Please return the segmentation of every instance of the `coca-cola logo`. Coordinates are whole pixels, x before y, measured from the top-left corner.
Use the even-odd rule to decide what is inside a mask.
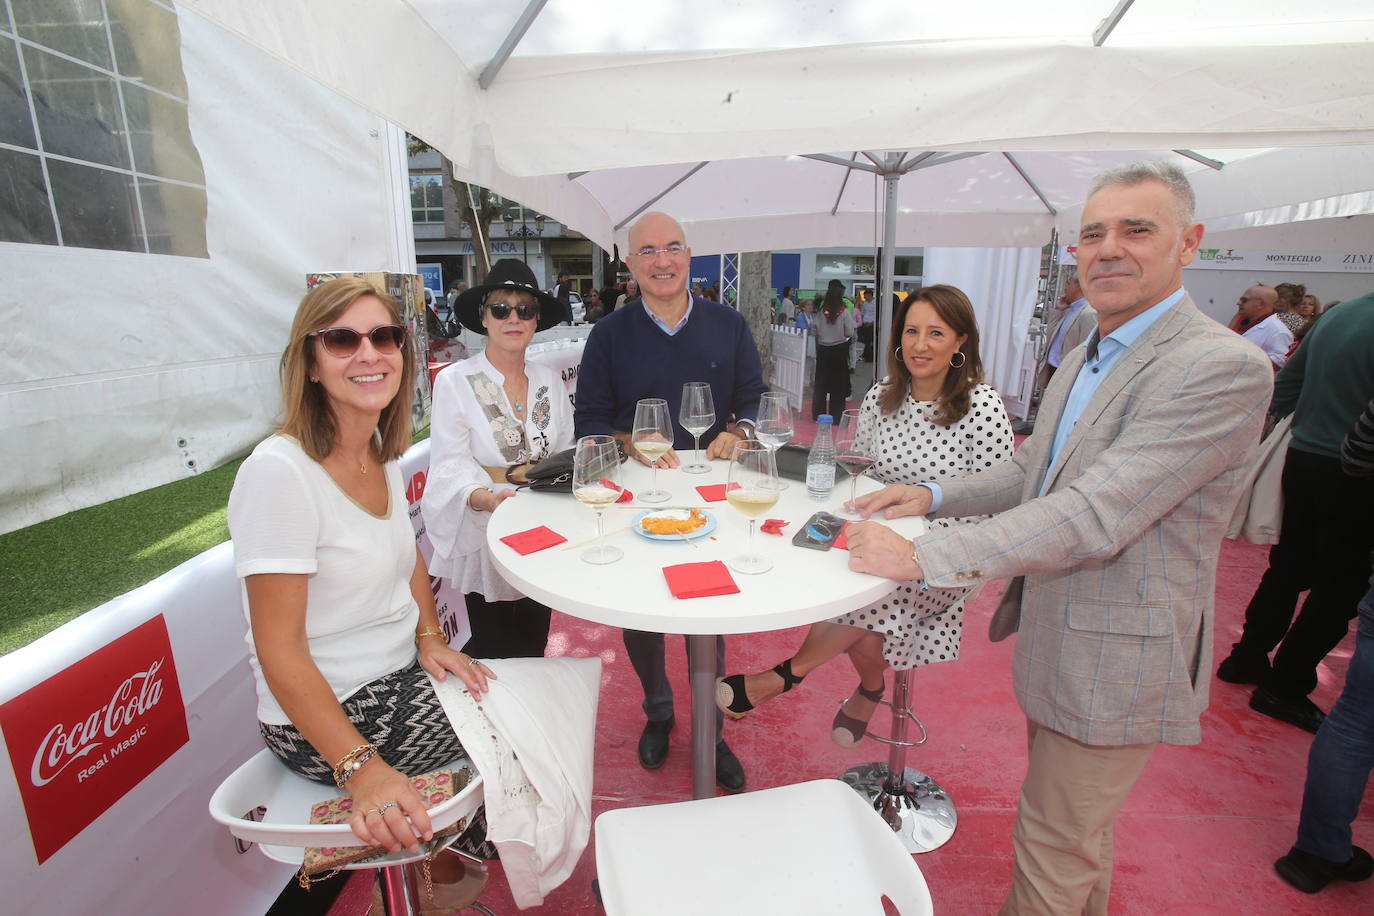
[[[162,682],[156,676],[164,661],[160,658],[144,671],[134,674],[117,687],[113,695],[104,707],[93,711],[84,719],[67,726],[57,723],[46,735],[35,754],[30,771],[32,785],[45,786],[70,766],[91,754],[105,750],[99,761],[103,762],[132,746],[147,729],[139,729],[122,743],[114,741],[140,717],[157,704],[162,694]]]
[[[35,851],[40,864],[121,798],[189,740],[185,711],[165,620],[158,615],[0,706],[0,722],[28,820]]]

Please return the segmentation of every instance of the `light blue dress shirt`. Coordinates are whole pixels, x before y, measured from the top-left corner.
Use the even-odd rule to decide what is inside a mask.
[[[1184,291],[1181,287],[1165,299],[1129,320],[1099,341],[1096,328],[1086,343],[1088,353],[1070,392],[1056,429],[1049,458],[1049,468],[1053,468],[1072,429],[1107,375],[1125,350],[1131,345],[1167,311],[1182,299]],[[1049,478],[1048,473],[1041,489],[1042,495]]]
[[[1093,331],[1087,342],[1089,353],[1075,380],[1055,432],[1048,467],[1053,468],[1065,442],[1080,416],[1121,354],[1166,312],[1183,299],[1184,291],[1181,287],[1171,295],[1125,323],[1099,342],[1097,329]],[[919,484],[932,490],[931,513],[936,511],[942,506],[943,492],[938,483],[931,481]],[[1041,487],[1042,496],[1049,477],[1048,473]]]
[[[1062,360],[1062,348],[1063,338],[1070,324],[1076,317],[1079,311],[1088,304],[1086,297],[1080,297],[1068,306],[1065,314],[1057,326],[1055,336],[1050,346],[1046,359],[1047,364],[1057,369]]]
[[[674,336],[687,322],[690,317],[693,307],[693,300],[689,294],[688,306],[682,318],[675,327],[670,327],[661,319],[656,315],[646,302],[641,304],[647,316],[662,330],[669,336]]]

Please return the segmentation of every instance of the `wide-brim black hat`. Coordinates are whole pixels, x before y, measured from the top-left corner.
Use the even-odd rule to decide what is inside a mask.
[[[488,292],[500,289],[513,289],[533,295],[541,307],[535,331],[542,331],[555,326],[567,318],[564,302],[538,289],[534,272],[523,261],[516,259],[502,259],[493,264],[483,284],[473,287],[459,295],[455,300],[453,308],[454,316],[467,328],[484,336],[487,332],[481,321],[481,311]]]

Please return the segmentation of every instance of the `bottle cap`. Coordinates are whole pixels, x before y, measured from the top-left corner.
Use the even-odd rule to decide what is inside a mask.
[[[817,419],[818,424],[833,424],[833,416],[828,414],[820,414]]]

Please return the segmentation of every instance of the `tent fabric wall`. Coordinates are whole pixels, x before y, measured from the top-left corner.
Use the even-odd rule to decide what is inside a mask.
[[[963,290],[973,304],[979,327],[981,340],[980,353],[984,366],[985,381],[997,390],[1014,416],[1025,416],[1029,406],[1034,368],[1033,348],[1027,338],[1028,325],[1036,300],[1041,253],[1037,248],[1014,249],[926,248],[922,283],[926,285],[949,284]]]
[[[60,514],[207,470],[247,450],[268,432],[278,406],[276,364],[308,271],[334,269],[413,270],[403,144],[391,126],[201,18],[179,13],[192,135],[202,158],[208,191],[207,259],[36,245],[0,244],[0,313],[8,327],[0,373],[0,533]]]

